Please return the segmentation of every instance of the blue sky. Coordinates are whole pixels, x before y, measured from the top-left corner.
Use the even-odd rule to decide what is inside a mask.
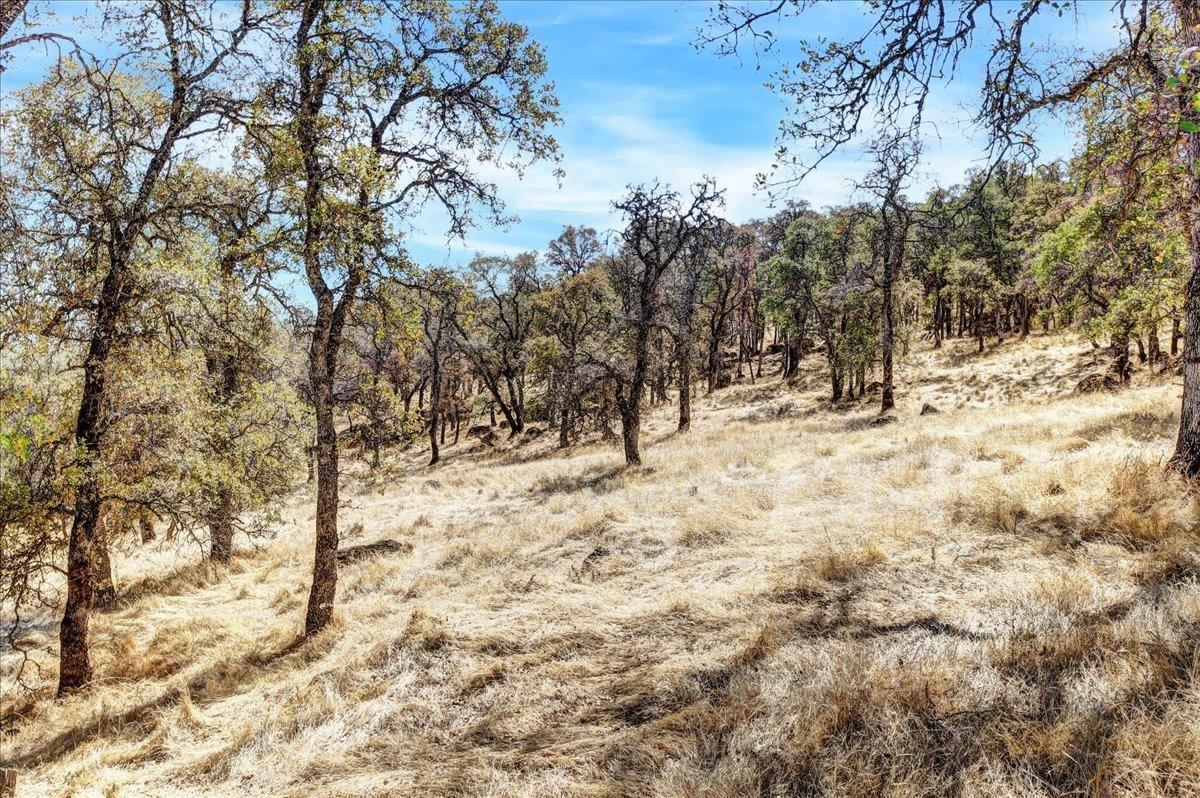
[[[478,229],[463,243],[446,244],[437,216],[428,214],[410,240],[410,252],[423,262],[458,262],[473,251],[502,253],[541,248],[567,224],[587,223],[603,230],[617,224],[608,206],[630,184],[657,178],[681,188],[708,174],[726,189],[726,216],[738,222],[771,212],[768,200],[753,190],[754,175],[769,168],[784,102],[762,87],[769,70],[756,71],[754,60],[721,59],[711,52],[698,52],[691,42],[710,11],[709,2],[539,2],[535,0],[501,0],[504,16],[527,25],[535,39],[545,47],[564,122],[558,132],[566,175],[560,188],[548,169],[535,169],[520,183],[512,176],[500,176],[501,194],[522,221],[506,230]],[[979,165],[983,139],[966,124],[979,89],[978,72],[987,53],[980,49],[966,58],[961,80],[940,88],[931,100],[928,116],[937,126],[925,144],[927,165],[916,189],[957,182],[968,168]],[[1080,18],[1045,19],[1035,38],[1050,51],[1046,57],[1070,58],[1073,53],[1103,48],[1113,39],[1112,20],[1107,3],[1086,4]],[[852,148],[828,161],[795,194],[821,208],[850,198],[852,181],[868,168],[859,151]],[[781,29],[794,40],[819,33],[834,36],[861,25],[862,4],[846,1],[819,6],[806,15],[803,28],[795,23]],[[1068,155],[1071,137],[1062,121],[1049,118],[1040,123],[1040,144],[1047,159]]]
[[[762,86],[769,70],[756,71],[753,60],[720,59],[710,52],[697,52],[691,41],[710,10],[708,2],[565,2],[501,0],[503,16],[528,26],[534,38],[544,46],[561,105],[562,126],[557,130],[566,178],[557,181],[550,166],[532,168],[522,181],[507,172],[494,175],[502,196],[520,221],[506,229],[482,227],[471,232],[466,242],[446,240],[444,219],[431,210],[414,219],[407,246],[418,263],[462,263],[475,251],[500,254],[541,248],[567,224],[588,224],[603,230],[616,225],[609,206],[629,184],[658,179],[681,188],[708,174],[726,189],[726,217],[738,221],[769,213],[768,200],[753,191],[754,174],[769,168],[784,104]],[[980,85],[976,73],[985,54],[981,49],[967,57],[961,80],[940,88],[931,99],[928,115],[939,134],[925,143],[927,167],[916,189],[958,181],[966,169],[979,163],[981,138],[965,125]],[[1043,22],[1037,37],[1061,58],[1102,47],[1113,35],[1107,2],[1084,6],[1083,19],[1053,19]],[[821,207],[849,199],[851,181],[868,168],[854,148],[826,162],[794,195]],[[785,38],[836,36],[861,25],[862,5],[847,1],[820,6],[807,15],[802,29],[796,23],[782,29]],[[1047,118],[1040,127],[1042,148],[1047,157],[1064,157],[1071,145],[1062,122]],[[29,52],[3,76],[6,91],[42,74],[46,59]],[[56,4],[64,19],[85,6],[80,4]]]

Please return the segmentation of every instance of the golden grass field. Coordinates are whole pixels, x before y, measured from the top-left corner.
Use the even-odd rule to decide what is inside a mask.
[[[1162,470],[1178,417],[1179,378],[1138,375],[1132,389],[1072,397],[1073,384],[1093,367],[1090,345],[1067,337],[1034,337],[975,356],[969,340],[914,353],[901,364],[898,420],[876,426],[874,402],[829,406],[818,359],[798,386],[770,377],[698,400],[691,433],[675,436],[671,407],[656,409],[644,430],[646,468],[624,471],[616,448],[593,445],[555,454],[550,437],[487,453],[476,444],[447,447],[445,464],[426,470],[420,452],[400,456],[374,477],[348,467],[341,524],[346,545],[393,537],[413,547],[342,568],[334,626],[316,640],[298,643],[310,567],[313,500],[306,488],[290,499],[277,538],[240,551],[228,573],[210,573],[194,551],[142,550],[116,560],[124,594],[118,608],[92,621],[100,685],[85,695],[53,702],[55,628],[50,622],[24,642],[42,642],[33,700],[6,684],[3,760],[20,771],[21,796],[971,796],[1200,796],[1200,513],[1194,493]],[[918,416],[925,401],[943,412]]]

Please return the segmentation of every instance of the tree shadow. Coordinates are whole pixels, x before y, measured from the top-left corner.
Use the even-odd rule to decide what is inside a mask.
[[[26,769],[58,759],[115,728],[144,728],[148,732],[155,712],[181,699],[185,692],[200,701],[216,701],[233,695],[256,673],[301,650],[310,641],[301,634],[277,649],[268,653],[250,652],[237,659],[216,662],[181,685],[167,686],[157,695],[114,714],[107,712],[95,715],[81,725],[66,729],[52,737],[40,739],[37,746],[23,752],[0,757],[0,767]],[[21,715],[3,718],[2,727],[9,729],[24,719]],[[78,698],[86,698],[87,690]]]

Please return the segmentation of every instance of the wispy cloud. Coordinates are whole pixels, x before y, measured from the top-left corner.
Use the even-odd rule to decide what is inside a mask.
[[[625,40],[628,44],[645,47],[657,47],[671,45],[681,42],[681,38],[679,34],[673,33],[660,33],[662,34],[637,35],[630,37]]]

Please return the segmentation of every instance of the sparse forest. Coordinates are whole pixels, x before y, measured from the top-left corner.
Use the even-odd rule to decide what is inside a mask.
[[[47,5],[0,1],[0,67],[11,71],[32,51],[52,54],[45,72],[0,96],[0,795],[1200,796],[1200,10],[1189,0],[1134,0],[1096,9],[1069,2],[869,2],[847,33],[798,35],[820,6],[793,0],[709,6],[687,46],[732,70],[759,65],[784,110],[774,155],[756,181],[771,211],[735,219],[727,186],[698,163],[689,184],[639,174],[607,202],[608,227],[581,213],[539,248],[475,252],[458,263],[414,257],[414,220],[436,218],[449,241],[514,225],[504,188],[537,168],[570,174],[553,63],[530,29],[489,0],[170,0],[94,3],[95,31],[69,30]],[[954,182],[928,180],[929,107],[978,58],[975,114],[983,152]],[[1118,43],[1060,60],[1044,47],[1046,32],[1083,14],[1104,15]],[[863,165],[843,198],[802,200],[807,179],[850,147]],[[1069,157],[1046,158],[1039,119],[1052,113],[1075,134]]]

